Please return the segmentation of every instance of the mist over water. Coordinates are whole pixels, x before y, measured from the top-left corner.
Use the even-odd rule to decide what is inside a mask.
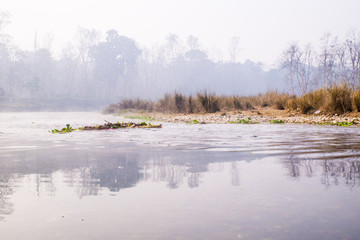
[[[360,135],[356,128],[348,128],[299,125],[277,125],[261,124],[253,125],[213,124],[197,125],[164,123],[163,129],[122,129],[98,131],[77,131],[66,134],[51,134],[49,130],[62,127],[67,122],[74,127],[103,124],[105,120],[112,122],[127,120],[120,117],[95,113],[45,113],[2,113],[0,121],[0,229],[5,239],[47,239],[53,237],[57,239],[93,239],[117,237],[131,239],[205,238],[210,239],[262,239],[266,238],[283,239],[356,239],[359,233],[357,225],[359,221]]]
[[[13,48],[11,44],[3,43],[0,55],[3,64],[0,70],[0,106],[2,111],[9,110],[84,110],[96,108],[128,98],[139,98],[147,100],[157,100],[165,94],[177,92],[188,95],[194,95],[199,92],[206,91],[222,95],[246,95],[262,93],[271,90],[284,90],[282,75],[279,69],[265,71],[261,63],[257,63],[247,60],[242,63],[236,61],[237,53],[233,52],[234,62],[217,61],[210,59],[206,51],[200,48],[198,39],[190,34],[187,43],[183,43],[176,35],[170,34],[160,47],[152,49],[142,48],[138,46],[134,39],[121,35],[115,30],[106,31],[105,39],[100,38],[100,32],[93,30],[79,28],[78,36],[74,41],[72,46],[63,50],[61,56],[55,57],[50,48],[35,45],[34,51],[26,51]]]
[[[65,1],[55,7],[53,3],[35,0],[31,2],[9,1],[2,4],[15,12],[13,29],[12,13],[0,8],[0,239],[11,240],[166,239],[358,239],[360,234],[360,136],[355,111],[360,111],[360,31],[348,27],[359,22],[356,1],[350,0],[340,4],[336,1],[302,1],[297,3],[282,1],[153,1]],[[109,103],[108,113],[136,106],[146,105],[157,111],[179,113],[216,112],[225,114],[249,110],[261,116],[260,109],[291,109],[295,112],[330,114],[351,112],[352,116],[339,125],[354,125],[349,127],[302,125],[298,124],[204,124],[162,123],[162,128],[130,128],[93,131],[78,130],[64,134],[53,134],[52,130],[67,127],[99,126],[107,122],[138,121],[100,113]],[[42,32],[46,24],[63,35]],[[74,36],[69,37],[69,31],[78,24],[86,27],[77,27]],[[68,43],[59,47],[58,40],[68,39]],[[168,29],[167,33],[150,43],[158,35]],[[20,41],[12,36],[29,36]],[[21,25],[18,33],[10,32]],[[221,46],[211,46],[216,42],[222,42]],[[269,93],[258,97],[240,98]],[[148,107],[138,108],[150,112]]]
[[[270,91],[276,91],[292,95],[303,95],[320,88],[327,88],[337,85],[346,85],[355,91],[360,83],[359,58],[359,33],[354,30],[344,37],[338,37],[326,32],[319,40],[320,44],[316,48],[311,45],[294,42],[284,45],[284,49],[277,53],[277,61],[269,67],[260,62],[245,58],[241,54],[242,47],[239,37],[232,37],[227,45],[228,52],[219,52],[219,57],[214,57],[201,41],[207,42],[191,34],[182,38],[171,32],[160,42],[150,47],[140,46],[136,40],[115,29],[109,29],[103,32],[95,29],[78,28],[76,35],[69,43],[61,49],[61,54],[56,54],[51,46],[53,40],[50,35],[47,41],[40,42],[35,34],[32,50],[21,49],[11,42],[11,37],[5,30],[10,23],[11,15],[0,10],[0,111],[73,110],[90,110],[99,109],[111,103],[115,103],[125,99],[157,100],[167,94],[179,93],[194,96],[198,93],[206,92],[229,96],[243,96],[256,95]]]

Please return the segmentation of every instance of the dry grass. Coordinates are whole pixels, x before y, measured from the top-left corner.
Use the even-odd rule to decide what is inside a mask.
[[[293,97],[288,100],[286,105],[288,109],[297,110],[304,114],[312,113],[315,111],[320,110],[324,113],[329,114],[342,114],[353,111],[353,102],[356,102],[355,97],[356,95],[352,93],[351,89],[344,85],[335,86],[325,89],[320,89],[306,94],[300,97]],[[353,94],[353,98],[351,97]]]
[[[321,89],[311,92],[299,97],[272,91],[254,96],[245,97],[243,96],[218,96],[213,93],[209,93],[205,91],[194,96],[188,96],[175,92],[173,95],[165,94],[164,97],[155,102],[137,99],[133,100],[124,100],[119,103],[108,106],[104,111],[106,113],[116,113],[125,110],[137,110],[150,112],[175,113],[182,113],[186,114],[195,113],[210,113],[232,111],[243,111],[263,108],[268,108],[278,110],[283,110],[287,109],[299,112],[303,114],[310,114],[318,110],[325,114],[342,114],[351,112],[354,110],[360,111],[360,89],[353,91],[345,85],[340,85],[325,89]]]
[[[360,112],[360,88],[358,89],[357,90],[353,92],[353,98],[352,96],[353,101],[353,105],[355,110],[358,112]]]
[[[345,85],[340,85],[342,86],[334,86],[328,89],[327,90],[325,101],[324,111],[334,114],[334,113],[341,114],[348,112],[350,112],[353,110],[352,105],[352,101],[351,97],[352,93],[351,89],[349,88]]]
[[[219,97],[218,97],[213,93],[210,94],[205,91],[204,93],[198,93],[197,96],[197,102],[201,104],[200,105],[203,111],[207,113],[214,113],[218,111],[220,111]]]
[[[116,113],[120,112],[124,110],[136,110],[149,111],[153,111],[154,102],[145,100],[137,99],[134,100],[130,99],[124,99],[124,100],[116,104],[112,104],[106,107],[103,111],[105,113]]]

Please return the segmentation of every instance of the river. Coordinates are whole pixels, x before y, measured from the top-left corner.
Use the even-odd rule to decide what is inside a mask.
[[[360,239],[360,127],[319,126],[288,124],[256,124],[252,125],[234,124],[187,124],[163,123],[162,129],[120,129],[97,131],[77,131],[65,134],[52,134],[50,129],[61,128],[68,124],[75,128],[82,126],[129,120],[120,117],[91,112],[40,112],[36,113],[0,113],[0,228],[1,240],[90,239]]]

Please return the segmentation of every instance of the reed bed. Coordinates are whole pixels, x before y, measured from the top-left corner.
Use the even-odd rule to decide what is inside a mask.
[[[281,110],[293,110],[303,114],[311,114],[317,111],[327,114],[342,114],[355,111],[360,112],[360,89],[353,90],[345,85],[339,85],[326,88],[324,88],[313,91],[301,96],[294,96],[284,93],[280,93],[276,91],[270,91],[264,94],[260,94],[256,96],[228,96],[218,95],[206,91],[200,92],[195,95],[186,95],[176,92],[172,94],[165,94],[162,98],[157,101],[153,101],[137,99],[125,99],[118,103],[109,105],[104,109],[103,113],[118,113],[123,111],[132,110],[147,112],[178,113],[188,114],[195,113],[209,113],[234,111],[251,110],[258,108],[271,108]]]

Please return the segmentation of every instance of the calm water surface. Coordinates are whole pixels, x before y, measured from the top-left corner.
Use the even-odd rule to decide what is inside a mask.
[[[74,127],[101,124],[106,120],[112,122],[128,120],[113,116],[94,113],[0,113],[0,229],[1,239],[47,239],[276,239],[360,239],[360,128],[355,127],[345,128],[329,126],[287,125],[262,124],[258,125],[210,125],[164,124],[163,129],[123,129],[99,131],[79,131],[66,134],[50,134],[49,130],[63,127],[68,123]]]

